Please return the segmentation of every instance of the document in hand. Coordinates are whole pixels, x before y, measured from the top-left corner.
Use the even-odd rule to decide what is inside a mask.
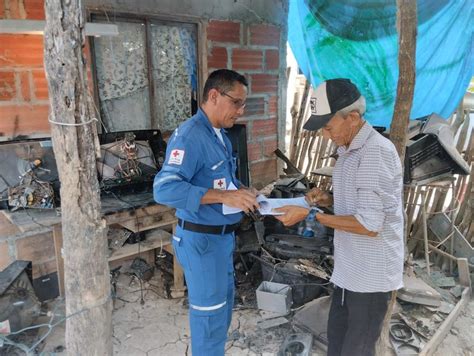
[[[307,208],[310,208],[304,197],[294,198],[279,199],[271,198],[267,198],[262,195],[257,196],[257,201],[260,206],[259,211],[261,215],[283,215],[280,213],[274,212],[273,209],[274,209],[289,205],[294,205]],[[223,214],[225,215],[237,213],[243,210],[236,208],[225,205],[223,205]]]
[[[304,207],[309,209],[310,207],[306,201],[304,197],[292,198],[277,199],[273,198],[267,198],[261,194],[257,198],[257,203],[258,201],[260,206],[259,211],[261,215],[282,215],[282,213],[274,212],[273,208],[274,209],[290,205]]]

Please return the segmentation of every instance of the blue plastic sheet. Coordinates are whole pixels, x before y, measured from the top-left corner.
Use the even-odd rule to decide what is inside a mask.
[[[367,111],[365,118],[373,125],[389,127],[393,115],[398,77],[398,36],[396,28],[396,0],[341,0],[337,1],[321,0],[290,0],[288,31],[288,41],[302,71],[314,87],[326,79],[337,78],[350,78],[359,88],[367,101]],[[414,98],[411,114],[412,120],[435,112],[447,119],[456,108],[464,94],[474,73],[473,14],[473,0],[418,0],[418,27],[416,57],[416,80]]]

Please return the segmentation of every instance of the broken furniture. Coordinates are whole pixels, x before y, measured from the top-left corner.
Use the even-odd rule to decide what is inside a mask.
[[[164,250],[173,255],[173,272],[174,284],[171,290],[172,297],[183,297],[185,290],[183,272],[177,260],[174,255],[171,243],[172,234],[164,229],[173,230],[177,222],[172,208],[157,204],[140,208],[130,209],[113,213],[107,214],[103,216],[108,226],[117,224],[134,232],[145,232],[146,236],[146,240],[133,244],[126,244],[111,254],[109,260],[112,266],[116,266],[125,259],[132,257],[143,257],[148,264],[154,266],[155,260],[155,252],[157,249],[160,253]],[[61,255],[62,243],[62,233],[60,224],[56,224],[54,228],[53,232],[58,270],[60,290],[62,295],[64,290],[64,273],[63,260]]]
[[[15,332],[24,328],[31,326],[36,319],[40,314],[40,303],[36,295],[32,285],[32,275],[31,262],[27,261],[17,260],[12,263],[0,273],[0,325],[1,333],[6,333]]]
[[[165,206],[154,203],[152,193],[135,193],[129,196],[121,196],[120,201],[112,196],[106,196],[101,199],[102,216],[108,226],[122,226],[134,232],[141,231],[146,233],[147,239],[139,244],[127,244],[116,251],[108,258],[112,268],[118,265],[122,260],[139,255],[138,250],[140,250],[140,256],[145,258],[149,264],[154,265],[154,259],[155,251],[166,251],[173,255],[170,232],[176,222],[173,209]],[[3,215],[22,232],[26,233],[37,230],[40,226],[43,231],[49,229],[53,231],[59,289],[62,296],[64,289],[64,273],[63,260],[61,254],[62,244],[61,217],[54,209],[42,210],[33,209],[13,212],[4,210]],[[177,260],[173,258],[174,285],[171,293],[173,297],[183,296],[185,290],[183,272]]]

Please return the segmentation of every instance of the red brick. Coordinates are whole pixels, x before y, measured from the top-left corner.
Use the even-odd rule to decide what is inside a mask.
[[[0,19],[4,19],[5,17],[4,5],[4,1],[0,1]]]
[[[28,135],[36,133],[50,133],[50,128],[48,120],[49,105],[9,105],[7,106],[0,106],[0,136],[9,136],[21,134]]]
[[[265,65],[267,70],[278,70],[279,68],[279,50],[268,50],[264,52],[266,57],[265,61]]]
[[[42,70],[34,70],[33,73],[33,78],[34,92],[36,99],[48,99],[48,87],[45,75],[45,72]]]
[[[208,23],[207,29],[207,36],[208,40],[217,42],[221,42],[240,43],[240,29],[241,25],[240,22],[223,21],[213,20]]]
[[[249,162],[255,161],[261,159],[262,157],[262,146],[261,142],[257,142],[253,143],[248,143],[247,146],[248,158]]]
[[[276,137],[273,139],[262,141],[263,143],[263,155],[267,157],[273,158],[274,156],[274,152],[277,148],[278,143]]]
[[[250,116],[256,115],[260,115],[264,114],[265,110],[265,105],[264,98],[260,98],[250,97],[246,100],[245,112],[244,113],[245,117]]]
[[[9,2],[10,18],[11,19],[22,19],[25,17],[21,14],[25,15],[23,6],[20,10],[20,2],[19,0],[6,0]],[[21,11],[22,8],[23,11]]]
[[[251,77],[251,90],[253,93],[264,92],[272,93],[276,93],[278,89],[278,75],[258,74],[252,74]]]
[[[276,159],[267,160],[258,162],[251,163],[250,168],[251,177],[252,185],[258,189],[262,187],[275,180],[277,176],[277,168]]]
[[[25,3],[26,17],[28,19],[44,20],[45,19],[44,6],[44,0],[25,0],[24,3]]]
[[[223,47],[213,47],[211,50],[210,54],[208,56],[208,67],[211,68],[227,68],[227,59],[228,61],[227,49]]]
[[[276,96],[272,96],[268,98],[268,113],[271,114],[277,114],[278,108],[278,97]]]
[[[280,29],[276,26],[264,24],[259,24],[255,25],[250,25],[250,44],[254,45],[258,45],[279,46],[280,44]]]
[[[246,69],[261,70],[263,61],[263,51],[258,50],[236,49],[232,49],[232,68],[237,70]]]
[[[276,118],[271,118],[273,119],[257,120],[253,121],[252,132],[252,137],[254,140],[259,138],[261,137],[275,135],[277,132],[277,122]]]
[[[30,74],[27,70],[26,72],[19,72],[18,74],[20,77],[20,82],[22,97],[24,101],[30,101],[31,99],[30,83],[29,78]]]
[[[37,35],[8,35],[0,35],[0,67],[4,66],[25,67],[36,67],[38,68],[43,67],[43,36]]]
[[[0,72],[0,101],[8,101],[14,98],[15,98],[16,94],[15,83],[15,73],[12,71],[4,71]]]
[[[9,254],[8,249],[8,243],[6,242],[0,242],[0,271],[4,270],[13,260]]]

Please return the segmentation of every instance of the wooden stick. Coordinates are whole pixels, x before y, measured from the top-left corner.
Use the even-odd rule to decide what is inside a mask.
[[[428,356],[433,354],[438,346],[444,339],[452,327],[455,321],[461,312],[466,306],[470,299],[470,291],[468,287],[464,288],[464,289],[460,300],[455,307],[448,316],[438,328],[434,335],[419,354],[421,356]]]

